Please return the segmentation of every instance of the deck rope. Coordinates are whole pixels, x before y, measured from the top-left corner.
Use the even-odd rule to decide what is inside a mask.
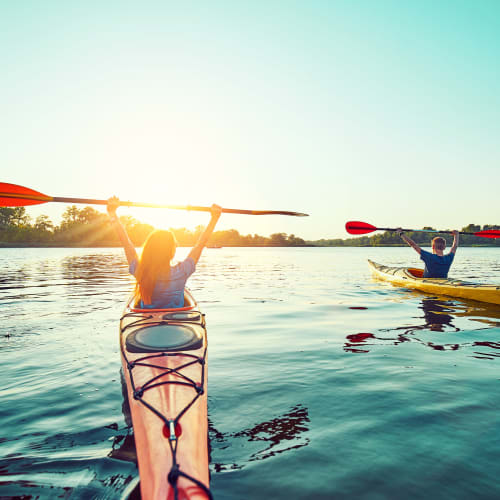
[[[121,352],[126,364],[132,389],[133,398],[139,402],[160,418],[168,431],[168,438],[172,459],[172,466],[167,476],[168,482],[173,488],[175,500],[179,499],[178,484],[179,477],[183,477],[191,481],[205,492],[209,500],[214,500],[211,491],[205,484],[181,470],[177,460],[177,450],[179,439],[176,435],[175,430],[182,417],[205,392],[205,369],[207,350],[206,346],[201,357],[189,353],[162,352],[144,356],[133,361],[128,360],[122,341],[121,344]],[[173,419],[169,419],[143,398],[145,391],[171,384],[180,385],[193,389],[194,394],[192,399]],[[137,312],[123,314],[121,321],[126,318],[137,317],[137,321],[133,321],[121,329],[122,336],[127,329],[143,326],[154,326],[172,323],[167,320],[162,320],[152,323],[148,321],[154,317],[151,315]],[[134,370],[138,367],[144,367],[160,369],[161,373],[150,379],[140,387],[136,385],[134,378]],[[166,357],[171,358],[187,358],[183,364],[175,368],[169,368],[155,364],[155,360]],[[181,371],[197,363],[200,367],[200,383],[196,382]],[[165,377],[173,374],[177,376],[178,380],[160,380]]]

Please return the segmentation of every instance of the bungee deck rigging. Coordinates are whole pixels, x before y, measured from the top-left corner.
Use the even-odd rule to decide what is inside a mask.
[[[207,356],[207,341],[204,316],[199,312],[191,295],[186,293],[187,307],[179,309],[157,310],[136,310],[129,303],[120,321],[120,344],[123,368],[129,396],[143,499],[170,498],[175,500],[190,499],[213,499],[208,484],[208,435],[206,386]]]

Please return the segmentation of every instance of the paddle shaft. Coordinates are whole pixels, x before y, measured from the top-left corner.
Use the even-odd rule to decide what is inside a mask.
[[[211,212],[211,207],[184,205],[167,205],[147,203],[126,201],[120,201],[119,206],[153,208],[162,208],[178,210],[196,211]],[[292,215],[299,216],[306,215],[294,212],[282,211],[263,211],[225,208],[221,208],[223,213],[227,213],[253,215]],[[98,205],[107,205],[107,200],[88,199],[82,198],[58,197],[52,197],[49,201],[55,202],[79,204]]]
[[[102,200],[82,198],[64,197],[54,197],[41,193],[30,188],[9,183],[0,182],[0,207],[12,207],[27,206],[51,202],[87,204],[105,205],[109,204],[107,200]],[[211,207],[195,206],[187,205],[187,206],[144,203],[125,201],[119,201],[119,206],[158,208],[163,208],[181,210],[211,212]],[[303,217],[309,214],[289,211],[259,210],[251,210],[222,208],[222,213],[227,213],[253,215],[282,215]]]
[[[0,207],[13,207],[28,206],[51,202],[87,204],[105,205],[109,204],[107,200],[102,200],[82,198],[64,197],[53,197],[23,186],[10,183],[6,183],[0,182]],[[163,208],[181,210],[211,212],[211,207],[185,205],[169,205],[123,201],[119,201],[118,206],[140,207],[153,208]],[[309,215],[304,213],[288,211],[262,210],[251,210],[223,208],[220,210],[225,213],[253,215],[280,215],[304,217]]]
[[[404,232],[419,232],[436,233],[449,234],[453,234],[453,231],[449,230],[437,230],[415,229],[409,229],[401,228],[400,230]],[[398,230],[397,228],[380,228],[378,227],[369,232],[378,231],[389,231],[394,232]],[[462,232],[462,231],[458,234],[467,235],[476,235],[476,233],[470,232]],[[362,227],[350,226],[350,229],[366,229]]]

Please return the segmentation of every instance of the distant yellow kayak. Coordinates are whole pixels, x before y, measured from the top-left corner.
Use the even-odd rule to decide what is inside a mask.
[[[496,304],[500,304],[500,286],[488,284],[479,284],[451,278],[446,279],[430,278],[423,278],[423,269],[402,267],[389,267],[367,260],[373,273],[378,278],[390,282],[395,285],[418,290],[428,293],[444,295],[461,298]]]

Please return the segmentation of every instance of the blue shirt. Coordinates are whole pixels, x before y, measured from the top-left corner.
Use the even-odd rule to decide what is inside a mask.
[[[447,278],[449,269],[453,261],[455,255],[454,253],[450,253],[446,255],[442,256],[437,255],[421,249],[420,258],[425,263],[424,278]]]
[[[169,275],[163,277],[160,275],[156,281],[152,297],[152,304],[144,304],[141,298],[139,305],[140,308],[151,309],[180,308],[184,306],[184,289],[186,282],[189,277],[195,270],[195,263],[193,259],[189,257],[182,262],[171,267]],[[130,265],[129,270],[131,274],[135,276],[138,265],[137,259],[134,259]]]

